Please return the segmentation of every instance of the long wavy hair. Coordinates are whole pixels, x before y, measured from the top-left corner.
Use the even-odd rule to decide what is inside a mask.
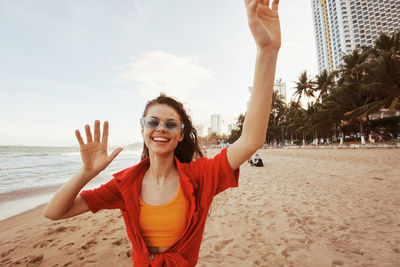
[[[175,148],[174,153],[181,163],[182,162],[188,163],[193,160],[203,156],[199,143],[196,129],[193,127],[191,117],[187,113],[182,103],[171,97],[166,96],[163,92],[158,97],[152,100],[148,101],[145,107],[143,114],[144,118],[146,116],[148,111],[151,106],[159,104],[165,104],[171,107],[179,114],[181,121],[184,125],[184,136],[182,141],[178,143],[177,147]],[[143,151],[141,157],[142,160],[149,156],[149,152],[148,148],[144,142]]]

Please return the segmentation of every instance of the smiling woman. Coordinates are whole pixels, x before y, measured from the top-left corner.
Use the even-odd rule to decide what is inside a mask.
[[[257,55],[252,96],[243,126],[242,134],[237,141],[211,159],[203,157],[191,119],[180,102],[163,94],[147,103],[141,121],[141,131],[144,142],[142,161],[136,165],[114,174],[114,179],[94,190],[87,190],[80,192],[83,186],[105,169],[123,149],[118,147],[109,156],[107,152],[108,132],[108,122],[104,123],[101,141],[100,121],[95,121],[93,137],[89,125],[85,126],[87,143],[83,141],[79,129],[75,132],[79,143],[83,165],[80,171],[59,190],[46,207],[45,216],[51,219],[61,219],[75,216],[88,211],[96,212],[102,209],[121,209],[132,246],[132,258],[135,266],[195,266],[197,262],[207,216],[213,197],[226,189],[238,186],[239,167],[264,144],[269,115],[277,55],[280,47],[280,29],[278,13],[278,0],[273,1],[271,7],[269,1],[245,0],[250,28],[257,45]]]

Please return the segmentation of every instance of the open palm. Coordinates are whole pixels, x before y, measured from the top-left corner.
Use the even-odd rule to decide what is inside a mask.
[[[269,0],[245,0],[245,3],[247,11],[249,27],[256,42],[259,47],[265,49],[274,49],[276,50],[280,48],[281,42],[280,24],[278,12],[278,8],[279,0],[273,0],[271,8]]]
[[[89,125],[85,125],[85,129],[87,142],[85,144],[78,129],[75,133],[80,146],[80,151],[83,164],[84,171],[90,173],[93,177],[106,168],[112,161],[122,150],[122,148],[116,148],[109,156],[107,151],[108,133],[108,121],[104,122],[102,138],[100,142],[100,123],[97,119],[94,124],[94,138],[92,138],[92,134]]]

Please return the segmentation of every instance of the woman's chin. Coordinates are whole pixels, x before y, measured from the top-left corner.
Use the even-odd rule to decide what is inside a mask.
[[[170,147],[170,144],[155,144],[153,143],[149,148],[149,149],[153,154],[158,155],[163,155],[173,153],[174,151],[175,150]]]

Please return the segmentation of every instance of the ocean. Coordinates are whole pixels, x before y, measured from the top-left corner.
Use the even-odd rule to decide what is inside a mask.
[[[61,185],[68,181],[81,166],[81,160],[79,151],[79,147],[43,147],[21,146],[0,146],[0,220],[15,215],[49,201],[51,197]],[[109,166],[88,184],[85,188],[94,188],[112,179],[112,174],[139,162],[142,148],[139,144],[132,146],[127,146]],[[109,148],[110,153],[114,148]]]

